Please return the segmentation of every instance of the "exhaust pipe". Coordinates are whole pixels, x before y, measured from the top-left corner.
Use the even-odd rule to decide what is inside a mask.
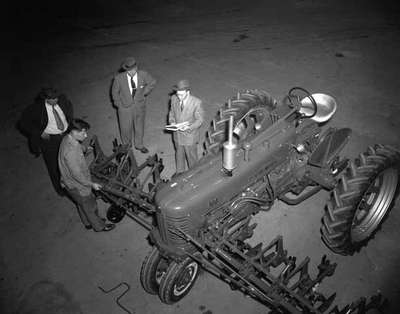
[[[229,118],[229,120],[228,141],[223,143],[223,169],[225,173],[229,176],[233,175],[233,171],[236,167],[235,156],[238,146],[238,145],[233,142],[233,126],[234,118],[232,114]],[[230,101],[229,99],[228,106],[230,106]]]

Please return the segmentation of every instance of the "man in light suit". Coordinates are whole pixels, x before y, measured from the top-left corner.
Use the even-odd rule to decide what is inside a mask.
[[[173,125],[178,123],[187,122],[187,125],[175,132],[173,136],[176,152],[176,174],[178,174],[185,171],[185,159],[187,162],[188,168],[192,168],[194,164],[198,161],[198,155],[197,148],[200,138],[200,134],[199,130],[204,120],[204,114],[201,100],[191,95],[190,90],[190,85],[188,80],[180,80],[176,86],[176,94],[172,95],[171,100],[171,106],[169,114],[169,123]]]
[[[133,57],[128,57],[121,65],[123,72],[115,76],[112,87],[112,97],[114,104],[118,110],[119,123],[122,143],[132,145],[132,132],[134,128],[134,147],[144,153],[148,153],[148,149],[143,144],[144,126],[146,110],[146,97],[151,93],[157,81],[148,73],[138,69],[136,61]]]

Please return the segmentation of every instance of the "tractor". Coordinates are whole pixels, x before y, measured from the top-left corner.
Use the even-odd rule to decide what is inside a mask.
[[[250,240],[256,227],[252,218],[261,211],[268,211],[277,199],[292,206],[298,204],[323,189],[331,192],[321,222],[321,238],[328,248],[338,254],[351,255],[360,250],[374,235],[394,205],[399,186],[400,150],[387,145],[372,146],[353,160],[341,157],[341,152],[351,136],[351,129],[325,127],[337,109],[337,102],[332,96],[321,93],[312,94],[300,87],[293,87],[279,104],[269,93],[259,90],[243,90],[227,100],[211,122],[203,143],[203,156],[196,165],[187,171],[166,181],[159,178],[164,166],[158,155],[150,156],[143,165],[138,165],[129,146],[115,144],[112,156],[105,156],[96,138],[92,143],[94,147],[94,157],[91,167],[92,176],[104,186],[99,195],[111,205],[107,213],[108,219],[118,223],[126,214],[149,230],[149,239],[153,247],[143,262],[140,272],[141,285],[149,294],[157,294],[162,302],[169,304],[177,302],[190,292],[198,276],[200,268],[207,270],[237,290],[268,306],[275,313],[365,313],[368,309],[382,306],[384,300],[378,295],[369,300],[362,298],[342,309],[332,305],[336,294],[325,296],[317,288],[324,278],[333,275],[336,265],[323,256],[314,277],[309,272],[309,257],[299,262],[284,249],[282,236],[278,235],[267,244],[252,245]]]

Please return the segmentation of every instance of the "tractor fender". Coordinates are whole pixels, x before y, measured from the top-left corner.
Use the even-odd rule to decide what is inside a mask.
[[[351,135],[352,131],[350,128],[344,128],[338,129],[334,128],[330,128],[320,136],[320,141],[316,148],[310,157],[308,163],[313,166],[322,168],[327,166],[331,164],[336,156],[337,156],[347,143]]]

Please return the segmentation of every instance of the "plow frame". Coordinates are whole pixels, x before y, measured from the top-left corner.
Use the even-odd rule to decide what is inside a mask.
[[[162,182],[160,175],[164,167],[161,159],[155,154],[147,158],[142,164],[138,165],[130,145],[119,145],[115,139],[113,142],[113,153],[108,156],[105,155],[96,136],[90,140],[90,145],[93,149],[93,159],[89,167],[94,181],[102,185],[101,190],[97,191],[97,195],[105,201],[125,211],[125,214],[136,221],[148,230],[152,229],[152,221],[147,218],[152,216],[155,212],[155,207],[153,199],[157,186]]]

